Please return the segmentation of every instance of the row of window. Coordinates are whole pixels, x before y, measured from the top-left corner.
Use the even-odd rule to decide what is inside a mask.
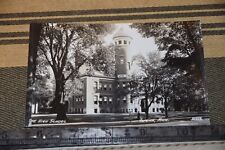
[[[84,104],[85,100],[83,97],[84,96],[78,96],[80,97],[73,96],[73,98],[74,99],[70,100],[70,106],[73,107],[74,107],[78,104]]]
[[[78,96],[80,97],[73,96],[73,100],[76,101],[84,101],[84,97],[82,96]]]
[[[99,83],[99,85],[97,81],[94,82],[94,87],[95,89],[106,90],[112,90],[112,84],[108,83],[109,84],[105,83],[106,84]]]
[[[111,100],[110,102],[108,101],[94,101],[94,104],[101,104],[99,105],[106,104],[112,104]]]
[[[116,45],[125,44],[123,45],[130,44],[130,41],[124,40],[119,40],[115,42]]]
[[[129,87],[129,83],[125,82],[121,82],[123,83],[118,83],[117,85],[118,89],[120,87],[124,88]]]
[[[98,104],[99,101],[99,104],[103,104],[100,102],[104,101],[102,102],[107,102],[111,103],[113,99],[111,96],[104,96],[100,95],[99,100],[97,95],[96,94],[94,97],[94,103],[97,104]],[[122,103],[126,103],[127,101],[127,97],[122,97],[124,98],[117,98],[117,102],[122,101],[124,102]],[[133,103],[133,101],[130,97],[130,103]]]
[[[138,109],[137,111],[137,108],[133,109],[121,109],[116,113],[133,113],[133,112],[137,113]],[[102,109],[101,108],[100,113],[112,113],[112,109],[108,110]],[[99,113],[99,110],[98,109],[94,109],[94,113]]]
[[[117,84],[117,88],[124,88],[130,90],[131,88],[131,83],[129,82],[121,82]]]
[[[130,100],[130,103],[133,103],[133,99],[129,97],[128,98],[125,96],[122,98],[117,98],[117,101],[123,101],[125,103],[128,101],[126,100]]]
[[[161,112],[160,108],[152,108],[152,112]]]
[[[112,90],[112,84],[110,83],[98,83],[96,80],[94,83],[94,87],[95,89],[106,90]],[[122,83],[118,83],[117,86],[119,88],[129,88],[130,86],[129,82],[120,82]]]
[[[82,108],[72,108],[71,107],[70,112],[74,113],[78,113],[83,114],[84,113],[84,109]]]
[[[133,109],[120,109],[119,112],[124,113],[133,113],[133,112],[137,113],[137,108]]]
[[[96,94],[94,97],[94,102],[99,102],[97,101],[102,102],[100,101],[108,102],[106,101],[111,102],[112,102],[112,97],[110,96],[100,96],[98,100],[98,96]]]

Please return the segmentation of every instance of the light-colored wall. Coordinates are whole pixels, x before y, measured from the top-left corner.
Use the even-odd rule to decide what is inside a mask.
[[[85,84],[86,84],[85,88],[86,88],[85,92],[86,98],[86,113],[89,114],[93,114],[94,112],[94,93],[95,95],[94,86],[94,81],[98,81],[94,78],[92,77],[86,77],[85,80]]]

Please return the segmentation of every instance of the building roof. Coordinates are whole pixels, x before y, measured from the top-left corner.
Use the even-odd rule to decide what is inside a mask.
[[[129,34],[123,29],[125,28],[121,28],[114,34],[113,38],[120,37],[130,37],[131,38]]]

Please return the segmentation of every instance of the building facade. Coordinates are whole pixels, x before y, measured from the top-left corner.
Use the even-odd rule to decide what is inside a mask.
[[[69,101],[68,113],[94,114],[105,113],[135,113],[142,112],[141,105],[141,98],[132,98],[130,93],[126,92],[129,88],[129,71],[131,67],[131,63],[128,59],[128,54],[130,46],[133,38],[126,34],[122,28],[114,35],[113,39],[115,47],[115,77],[109,77],[102,75],[95,76],[95,75],[91,76],[85,75],[81,77],[83,85],[83,94],[74,96]],[[163,102],[158,103],[153,103],[149,109],[149,113],[162,113],[161,110],[163,107]]]

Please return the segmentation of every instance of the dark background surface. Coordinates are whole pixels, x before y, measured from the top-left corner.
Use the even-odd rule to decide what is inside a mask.
[[[51,21],[70,22],[74,22],[90,21],[94,22],[98,20],[109,20],[112,22],[116,22],[126,20],[139,20],[151,22],[162,21],[198,20],[202,22],[204,50],[205,57],[206,87],[208,91],[210,116],[212,124],[225,124],[225,98],[225,55],[224,51],[225,29],[225,5],[224,0],[198,0],[184,1],[174,0],[162,1],[164,0],[157,1],[139,0],[141,1],[131,0],[125,0],[123,4],[118,0],[112,0],[102,1],[104,0],[89,1],[89,3],[79,1],[65,0],[56,1],[52,0],[45,3],[41,3],[37,0],[31,1],[25,1],[22,3],[15,0],[4,0],[0,2],[0,18],[2,19],[0,22],[0,129],[4,130],[15,129],[20,129],[24,127],[25,123],[26,98],[27,76],[27,68],[29,36],[29,24],[33,22],[46,22]],[[82,9],[91,9],[93,10],[81,11],[76,11]],[[96,15],[93,17],[88,17],[83,15]],[[143,12],[150,14],[147,15],[139,14]],[[100,14],[104,14],[103,17],[96,16]],[[52,19],[58,15],[59,19]],[[127,13],[133,13],[126,17]],[[71,18],[67,19],[69,14]],[[114,9],[116,8],[124,8],[122,9]],[[106,16],[110,14],[112,17]],[[32,18],[25,18],[27,17],[34,17]],[[123,16],[118,16],[119,14]]]

